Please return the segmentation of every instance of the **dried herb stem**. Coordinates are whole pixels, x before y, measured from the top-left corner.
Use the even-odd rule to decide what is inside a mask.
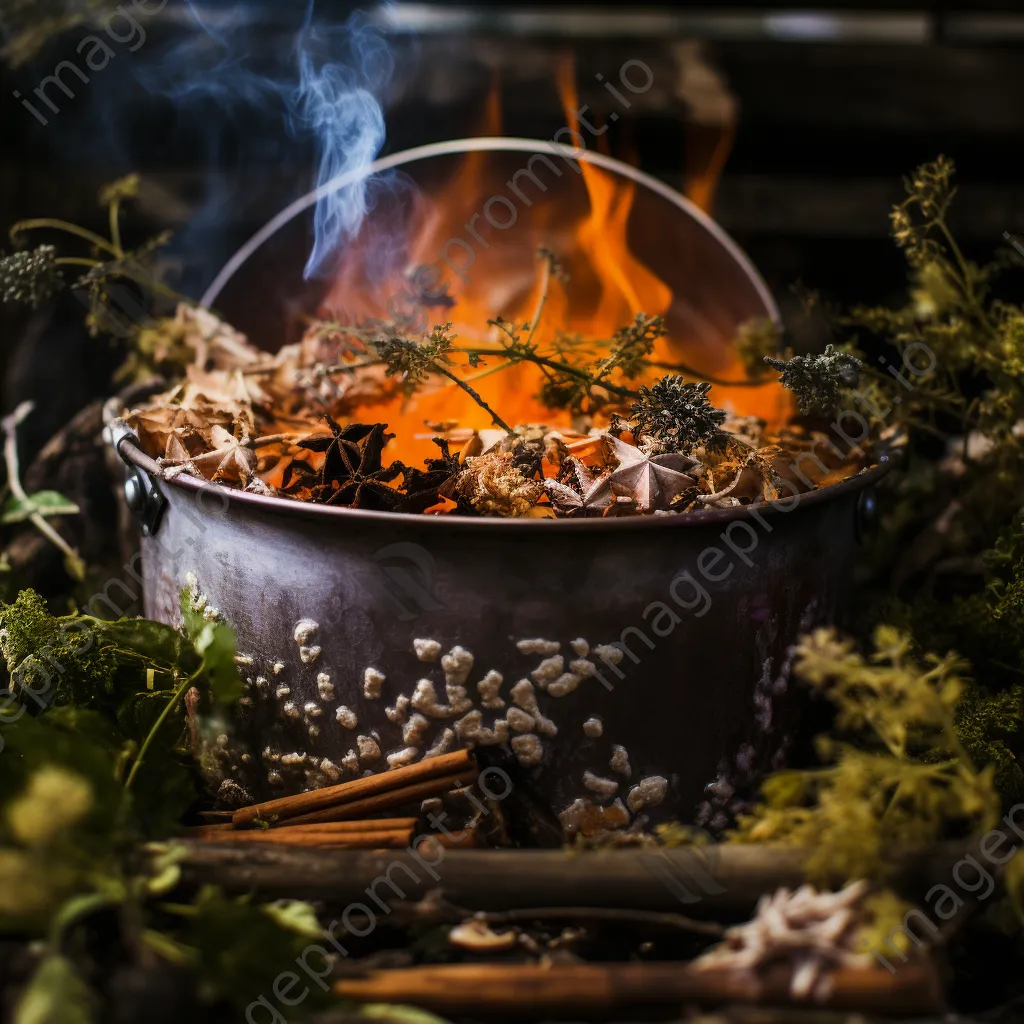
[[[431,366],[438,374],[446,377],[468,394],[479,406],[491,416],[492,421],[509,435],[514,435],[514,431],[470,384],[439,364],[435,363]]]
[[[18,425],[29,415],[34,407],[33,402],[23,402],[9,415],[2,420],[2,428],[4,432],[4,458],[10,491],[17,501],[31,504],[32,499],[25,490],[20,480],[20,466],[17,448],[16,430]],[[36,529],[64,554],[69,572],[77,579],[82,580],[85,574],[85,565],[79,554],[46,520],[37,510],[29,514],[28,519]]]
[[[120,198],[115,198],[110,202],[108,212],[110,233],[110,237],[113,245],[119,255],[123,253],[121,242],[120,227],[119,219],[120,213]]]
[[[124,255],[120,248],[98,234],[87,229],[60,219],[48,218],[35,218],[19,222],[12,227],[10,233],[12,238],[24,231],[49,229],[61,231],[78,237],[89,242],[98,248],[118,258]]]
[[[187,691],[206,667],[205,659],[198,669],[184,680],[174,691],[144,740],[127,778],[125,784],[125,789],[130,789],[134,779],[148,751],[161,727]]]

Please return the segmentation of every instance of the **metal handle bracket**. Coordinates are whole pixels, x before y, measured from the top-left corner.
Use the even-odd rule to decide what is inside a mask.
[[[145,536],[154,536],[157,532],[168,503],[152,476],[127,458],[122,448],[124,443],[129,443],[135,448],[141,450],[141,444],[138,437],[123,420],[115,419],[106,428],[107,435],[114,449],[125,465],[124,494],[128,507],[139,522]]]

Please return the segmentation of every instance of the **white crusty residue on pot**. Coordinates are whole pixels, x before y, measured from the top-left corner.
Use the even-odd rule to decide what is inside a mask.
[[[526,654],[555,655],[560,649],[560,643],[556,641],[552,641],[539,638],[525,638],[517,641],[516,646],[521,653]]]
[[[513,751],[519,763],[526,767],[530,767],[539,764],[543,756],[543,746],[540,739],[532,733],[528,733],[512,737],[511,744]]]
[[[350,729],[355,729],[358,725],[358,717],[355,711],[344,705],[341,705],[336,708],[335,715],[336,720],[343,728]]]
[[[441,666],[444,672],[447,686],[460,686],[464,684],[474,664],[474,657],[472,653],[463,647],[457,645],[441,658]]]
[[[596,716],[591,716],[584,721],[583,726],[583,730],[586,736],[590,738],[598,738],[602,736],[603,732],[603,724],[600,718]]]
[[[661,776],[650,776],[643,779],[629,790],[626,802],[629,810],[635,813],[646,807],[656,806],[663,801],[667,793],[668,784],[667,779]]]
[[[586,822],[595,831],[622,829],[630,823],[630,815],[620,798],[616,798],[610,805],[603,807],[586,797],[576,799],[560,812],[558,816],[566,835],[570,837],[577,834]]]
[[[628,752],[624,746],[620,745],[612,745],[612,755],[610,761],[610,767],[615,772],[629,778],[631,774],[631,767]]]
[[[439,703],[434,682],[427,678],[422,678],[417,683],[411,701],[412,707],[418,711],[429,717],[438,718],[452,717],[454,713],[451,707]]]
[[[613,644],[601,644],[594,648],[593,654],[608,665],[618,665],[622,660],[624,653],[620,648]]]
[[[512,688],[510,692],[515,703],[533,717],[538,732],[545,736],[554,737],[558,731],[557,726],[540,712],[533,684],[527,679],[521,679]]]
[[[433,745],[428,749],[424,755],[424,760],[430,759],[441,755],[447,753],[453,749],[455,744],[455,732],[450,728],[445,728],[435,741]]]
[[[543,688],[561,676],[564,671],[564,659],[560,654],[545,658],[530,674],[532,679]]]
[[[381,755],[380,747],[375,737],[370,735],[360,735],[356,737],[360,761],[377,760]]]
[[[321,652],[321,647],[309,643],[319,629],[319,624],[311,619],[302,619],[296,624],[293,635],[299,650],[300,658],[303,664],[310,664],[318,658]]]
[[[329,674],[324,672],[320,672],[317,677],[317,682],[319,694],[321,699],[327,701],[335,699],[335,690]]]
[[[418,638],[413,640],[413,648],[419,660],[425,662],[437,660],[442,646],[439,640],[427,638]]]
[[[469,746],[477,745],[484,746],[498,745],[508,741],[509,733],[508,722],[503,719],[498,719],[493,723],[493,727],[489,729],[482,726],[482,713],[478,710],[473,710],[455,723],[455,730],[461,742]]]
[[[383,684],[385,681],[385,675],[375,668],[371,667],[364,668],[363,681],[363,690],[365,698],[373,700],[380,697]]]
[[[484,708],[494,710],[499,710],[505,707],[505,702],[498,694],[504,678],[501,673],[491,668],[477,684],[477,690],[481,698],[481,703]]]
[[[389,769],[397,768],[411,763],[420,755],[420,748],[411,745],[390,753],[386,757]]]
[[[506,717],[509,725],[514,732],[519,733],[531,732],[534,729],[535,723],[533,716],[518,707],[513,707],[508,710]]]
[[[593,662],[583,657],[571,660],[569,666],[570,671],[581,678],[589,678],[595,672],[595,666]]]
[[[585,787],[593,792],[606,799],[611,797],[617,792],[619,784],[616,780],[600,776],[587,769],[583,774],[582,780]]]
[[[405,724],[402,731],[403,737],[403,741],[408,745],[420,746],[423,742],[426,734],[430,727],[430,721],[423,715],[417,712],[413,714]]]
[[[406,718],[411,699],[406,695],[402,694],[397,697],[394,706],[385,708],[385,715],[392,724],[399,725],[403,724]]]
[[[582,678],[573,672],[566,672],[561,674],[558,678],[548,684],[546,692],[551,696],[557,698],[563,697],[572,692],[577,688]]]
[[[462,714],[470,710],[473,705],[472,699],[468,695],[466,688],[464,686],[453,683],[446,683],[446,692],[450,714],[454,716]]]

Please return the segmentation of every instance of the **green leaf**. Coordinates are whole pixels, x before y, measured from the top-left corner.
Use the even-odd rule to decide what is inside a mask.
[[[99,909],[123,902],[127,894],[122,891],[119,895],[112,892],[99,892],[85,893],[71,897],[58,909],[51,920],[50,933],[54,943],[58,942],[61,936],[66,929]]]
[[[418,1007],[400,1004],[372,1003],[361,1007],[358,1016],[387,1024],[448,1024],[447,1020]]]
[[[282,927],[299,935],[311,938],[320,938],[323,934],[323,929],[318,922],[315,911],[309,903],[298,900],[279,900],[262,906],[263,912],[269,916]]]
[[[223,623],[207,621],[195,641],[196,649],[203,655],[207,677],[212,691],[217,701],[223,704],[231,704],[242,696],[244,689],[234,658],[236,654],[236,642],[234,630]]]
[[[80,510],[76,504],[55,491],[41,491],[23,498],[18,498],[13,495],[9,496],[0,511],[0,523],[9,524],[25,521],[34,513],[47,517],[77,514]]]
[[[92,1011],[90,991],[69,959],[58,955],[50,955],[43,959],[15,1007],[12,1024],[92,1024],[95,1018]]]

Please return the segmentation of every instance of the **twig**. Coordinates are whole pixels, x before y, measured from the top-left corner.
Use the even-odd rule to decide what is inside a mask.
[[[514,431],[471,385],[457,376],[449,370],[435,362],[431,366],[437,373],[449,379],[468,394],[476,403],[490,415],[494,423],[508,434],[514,436]]]
[[[108,240],[92,231],[59,219],[47,218],[36,218],[22,221],[16,224],[11,229],[10,234],[13,238],[22,231],[50,229],[61,231],[81,238],[116,257],[120,258],[124,254]]]
[[[119,219],[120,207],[120,199],[116,198],[111,201],[109,208],[109,222],[111,241],[120,256],[123,252],[121,244]]]
[[[18,501],[31,505],[31,498],[25,491],[20,480],[20,467],[17,449],[16,428],[33,410],[35,404],[29,401],[21,403],[10,415],[2,419],[2,425],[5,436],[4,445],[4,457],[8,479],[8,485],[13,495]],[[83,579],[85,574],[85,564],[76,550],[70,546],[39,512],[33,511],[28,515],[28,519],[39,532],[56,546],[65,556],[68,571],[77,580]]]

